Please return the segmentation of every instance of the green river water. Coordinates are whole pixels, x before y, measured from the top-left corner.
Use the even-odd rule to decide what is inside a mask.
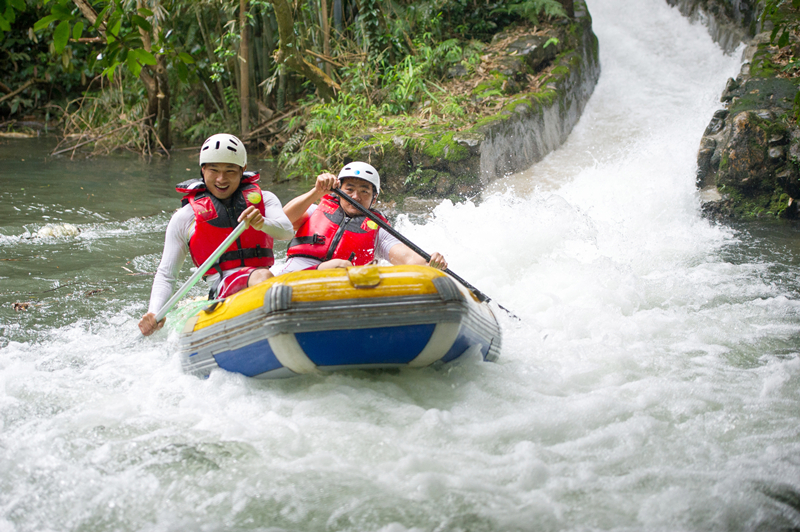
[[[166,221],[180,205],[181,196],[173,187],[181,181],[198,175],[195,150],[176,150],[169,156],[148,158],[125,152],[91,160],[79,155],[71,160],[67,155],[48,157],[56,144],[53,138],[0,140],[0,205],[0,244],[2,251],[0,262],[0,313],[4,326],[3,342],[37,339],[50,328],[66,325],[80,319],[95,320],[101,310],[116,313],[126,310],[135,313],[137,302],[147,302],[154,272],[160,258]],[[262,172],[262,186],[276,193],[284,203],[299,193],[298,184],[272,184],[270,162],[251,160],[250,168]],[[14,303],[30,304],[24,312],[14,311]],[[285,253],[285,243],[277,243],[278,257]],[[201,282],[193,294],[203,292]],[[71,234],[74,226],[80,233]],[[188,278],[188,265],[184,269]]]

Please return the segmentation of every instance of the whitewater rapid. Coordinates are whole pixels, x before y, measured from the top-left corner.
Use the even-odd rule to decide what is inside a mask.
[[[784,239],[710,222],[701,216],[694,182],[699,141],[727,79],[740,70],[740,53],[726,57],[701,25],[691,24],[662,0],[589,0],[600,47],[602,75],[582,118],[565,145],[528,170],[496,182],[479,202],[441,203],[424,225],[401,216],[396,227],[423,249],[442,251],[454,271],[518,316],[518,321],[496,307],[505,334],[498,363],[471,362],[448,370],[311,376],[268,383],[218,371],[205,381],[182,374],[176,354],[177,334],[166,330],[148,339],[139,338],[135,324],[145,309],[149,278],[110,293],[105,302],[64,298],[47,308],[52,321],[23,317],[6,326],[9,340],[0,349],[0,532],[59,530],[457,531],[556,531],[790,530],[800,528],[800,306],[798,298],[799,251]],[[83,230],[71,243],[48,241],[57,250],[85,258],[87,268],[95,268],[93,256],[118,254],[133,273],[154,271],[169,214],[168,199],[161,214],[117,220],[92,212],[56,211],[47,222],[70,222]],[[47,255],[48,245],[9,236],[23,231],[17,226],[2,233],[2,249]]]

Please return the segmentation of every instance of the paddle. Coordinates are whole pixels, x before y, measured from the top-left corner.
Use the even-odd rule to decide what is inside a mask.
[[[158,312],[155,318],[156,322],[160,322],[174,306],[196,283],[216,262],[219,258],[243,232],[247,227],[247,222],[242,220],[233,231],[208,258],[205,262],[201,264],[195,272],[165,304]]]
[[[403,243],[419,255],[429,262],[431,258],[431,256],[383,221],[346,194],[339,188],[331,189],[356,208],[362,213]],[[444,271],[474,293],[481,302],[493,301],[485,294],[453,272],[449,269],[445,269]],[[515,319],[520,320],[515,314],[496,302],[497,306],[506,312]]]

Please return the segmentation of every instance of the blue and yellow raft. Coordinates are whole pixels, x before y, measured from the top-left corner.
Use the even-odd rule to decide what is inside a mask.
[[[300,374],[328,372],[345,369],[424,367],[434,364],[444,364],[477,354],[487,361],[497,360],[501,347],[501,330],[489,304],[482,303],[468,290],[445,273],[426,266],[386,266],[369,265],[342,269],[296,272],[282,275],[242,291],[191,316],[184,325],[179,342],[183,369],[189,373],[205,377],[216,367],[258,378],[282,378]]]

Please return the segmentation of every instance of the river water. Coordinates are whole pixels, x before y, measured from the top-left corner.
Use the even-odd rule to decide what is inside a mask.
[[[566,144],[539,164],[494,186],[478,205],[441,203],[426,223],[400,216],[397,226],[424,249],[443,251],[453,270],[522,318],[518,322],[500,311],[505,345],[499,363],[470,362],[447,370],[347,374],[264,382],[216,371],[207,381],[181,374],[175,332],[166,330],[144,340],[135,325],[144,310],[168,219],[178,202],[172,185],[197,172],[192,151],[149,163],[127,155],[95,160],[45,159],[50,140],[13,140],[0,146],[0,532],[81,530],[216,531],[679,531],[784,531],[800,529],[800,242],[796,228],[780,225],[719,225],[701,218],[694,180],[696,150],[727,79],[739,70],[739,56],[724,56],[701,26],[690,24],[662,0],[590,0],[604,73],[584,115]],[[277,189],[284,202],[297,191]]]

